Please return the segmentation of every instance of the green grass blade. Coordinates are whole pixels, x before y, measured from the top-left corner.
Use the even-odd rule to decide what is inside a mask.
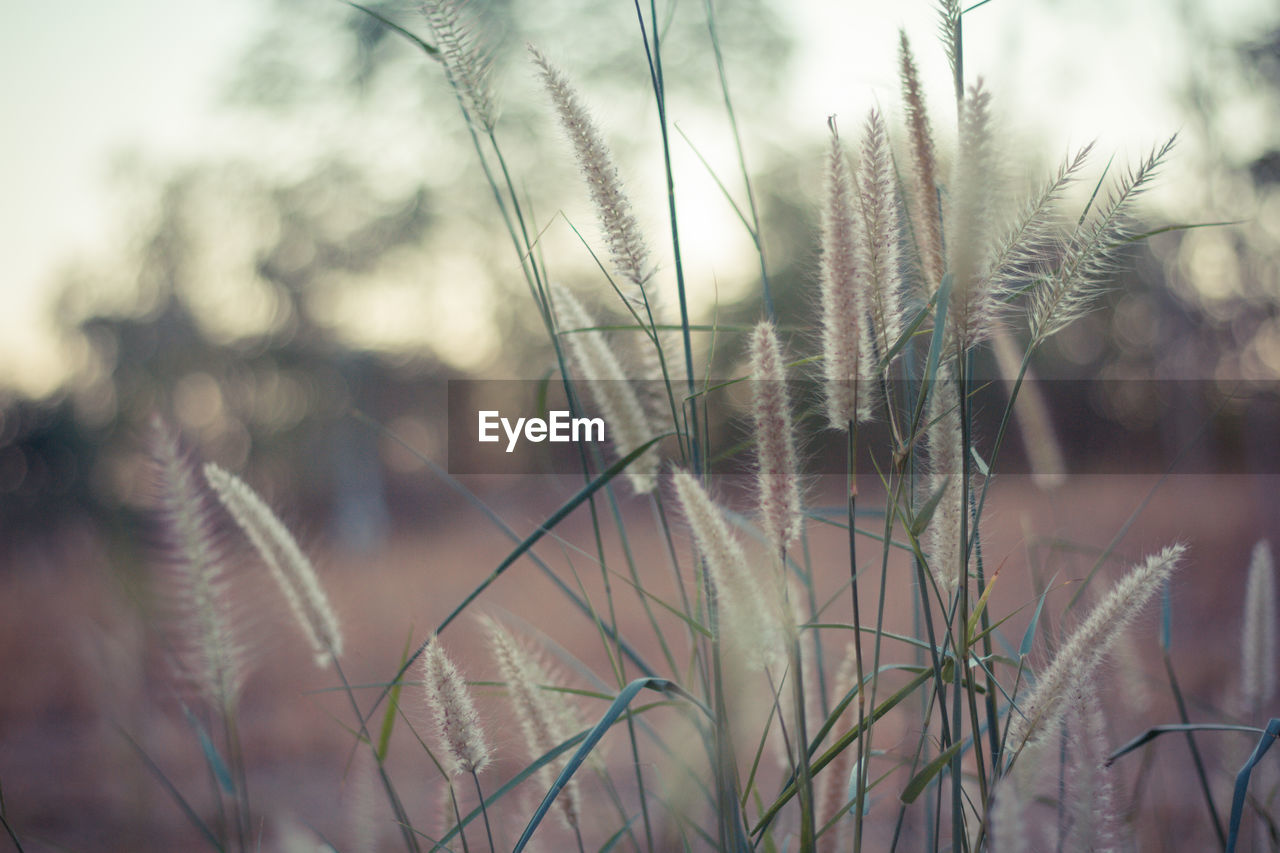
[[[1041,615],[1048,593],[1053,587],[1056,573],[1040,594],[1034,612],[1022,639],[1019,649],[1019,656],[1025,658],[1032,650]]]
[[[904,519],[913,538],[918,539],[927,528],[950,481],[949,475],[943,483],[920,507],[913,519],[905,517],[910,508],[903,508]]]
[[[209,770],[223,792],[230,796],[235,796],[235,786],[231,772],[202,723],[184,703],[182,707],[186,721],[196,735]]]
[[[512,528],[490,507],[431,458],[414,447],[390,430],[359,410],[352,410],[353,416],[392,440],[419,460],[447,485],[463,497],[480,512],[511,541],[518,544],[522,537]],[[530,552],[529,558],[552,584],[581,612],[590,619],[592,615],[590,607],[535,554]],[[645,676],[656,674],[641,655],[621,637],[611,635],[628,657]],[[381,685],[384,689],[393,682],[387,682]]]
[[[551,530],[600,489],[617,476],[651,447],[673,433],[663,433],[638,447],[620,459],[580,490],[550,516],[532,533],[522,540],[512,552],[457,606],[443,620],[434,633],[439,634],[469,606],[496,580]],[[401,667],[375,702],[368,714],[372,714],[387,696],[392,685],[398,684],[407,670],[421,655],[431,638],[427,638]]]
[[[712,166],[677,122],[674,127],[704,167],[707,173],[718,187],[727,202],[753,240],[758,243],[759,237],[746,215],[734,199],[729,191]]]
[[[440,633],[498,578],[551,530],[653,446],[674,433],[668,432],[659,435],[639,446],[617,461],[579,491],[554,512],[532,533],[522,540],[494,570],[446,616],[435,632]],[[419,656],[421,649],[402,668],[401,673]]]
[[[1250,757],[1238,773],[1235,783],[1226,849],[1228,853],[1234,853],[1238,839],[1239,828],[1243,812],[1243,806],[1252,770],[1280,736],[1280,719],[1272,718]]]
[[[1106,760],[1104,766],[1109,766],[1120,758],[1165,734],[1204,731],[1229,731],[1256,734],[1265,734],[1269,731],[1252,726],[1206,723],[1194,724],[1166,724],[1152,727],[1114,751]]]
[[[714,716],[701,702],[674,683],[662,678],[647,677],[634,680],[621,691],[594,727],[588,732],[535,811],[513,849],[513,853],[519,853],[525,848],[537,827],[545,816],[557,796],[606,732],[621,716],[634,697],[644,689],[654,690],[661,693],[679,695],[702,709],[709,717]]]
[[[856,726],[840,738],[825,752],[813,761],[811,768],[812,773],[816,775],[832,761],[867,729],[933,677],[933,669],[925,669],[870,713],[860,726]],[[757,836],[764,832],[777,815],[798,792],[793,779],[763,814],[751,831],[751,836]],[[949,659],[944,667],[943,678],[950,678],[951,663]]]
[[[392,686],[379,735],[376,751],[379,763],[384,762],[386,758],[399,704],[398,700],[404,683],[397,679]],[[406,641],[401,658],[401,664],[403,668],[412,646],[412,632],[406,636]]]
[[[936,296],[935,321],[926,363],[925,380],[926,385],[931,386],[935,380],[943,346],[944,336],[951,292],[953,285],[953,278],[949,273],[944,275]]]
[[[117,730],[142,760],[147,768],[163,786],[190,822],[210,844],[215,849],[220,851],[225,850],[224,846],[172,782],[146,752],[124,729],[117,726]]]
[[[965,740],[956,742],[937,756],[911,779],[900,794],[900,798],[903,803],[911,804],[924,791],[935,776],[944,769],[969,741]]]
[[[385,17],[379,13],[369,8],[349,0],[343,0],[350,6],[370,16],[391,30],[409,41],[433,58],[439,58],[439,50],[433,46],[427,43],[415,34]]]

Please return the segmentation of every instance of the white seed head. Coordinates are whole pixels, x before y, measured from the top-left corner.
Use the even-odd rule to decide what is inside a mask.
[[[1054,730],[1065,710],[1068,700],[1093,679],[1097,670],[1121,636],[1124,629],[1160,589],[1176,567],[1187,547],[1176,543],[1149,557],[1123,577],[1091,611],[1089,615],[1060,646],[1048,667],[1041,673],[1034,688],[1010,713],[1007,742],[1011,751],[1017,751],[1024,743],[1038,741]]]
[[[870,409],[865,401],[871,389],[870,384],[860,382],[865,361],[860,357],[860,339],[865,323],[865,305],[859,291],[858,258],[860,251],[857,244],[865,230],[860,227],[853,185],[839,138],[833,124],[831,142],[827,159],[826,200],[823,208],[820,289],[822,313],[822,342],[824,389],[829,427],[846,430],[851,422],[869,417]]]
[[[1255,715],[1275,694],[1277,685],[1276,656],[1277,611],[1275,597],[1274,563],[1269,543],[1263,539],[1257,543],[1253,551],[1248,576],[1242,639],[1242,676],[1241,685],[1246,709]]]
[[[262,499],[242,480],[216,465],[205,465],[205,476],[219,499],[248,538],[276,581],[315,652],[317,666],[323,667],[341,655],[343,646],[342,634],[336,616],[311,563],[288,530]]]
[[[548,672],[539,659],[524,648],[495,620],[485,618],[484,622],[489,644],[516,710],[530,758],[535,760],[578,733],[567,729],[573,718],[562,694],[545,691],[542,686],[551,683]],[[569,828],[579,827],[582,813],[581,791],[576,774],[562,790],[556,801],[561,817]],[[540,782],[548,789],[568,759],[563,754],[559,759],[543,766],[539,771]]]
[[[753,331],[750,343],[750,371],[753,387],[752,411],[755,427],[758,471],[756,479],[759,509],[766,534],[776,553],[790,547],[799,534],[802,523],[797,454],[794,439],[789,395],[786,384],[786,372],[776,331],[770,321],[762,321]]]
[[[177,629],[174,633],[175,662],[183,679],[189,679],[210,704],[224,714],[232,712],[245,676],[246,652],[236,627],[235,600],[229,587],[226,557],[216,535],[210,493],[189,457],[184,453],[173,429],[158,416],[152,419],[149,448],[156,474],[160,529],[166,541],[167,569],[175,600]]]
[[[596,323],[574,296],[564,287],[554,284],[551,290],[560,330],[592,329],[562,335],[571,362],[605,421],[618,456],[624,456],[651,439],[656,434],[633,382],[628,379],[603,333],[593,329]],[[634,491],[639,494],[651,492],[655,486],[661,461],[657,448],[650,447],[626,469],[626,475]]]
[[[482,38],[478,37],[474,21],[467,20],[471,17],[466,0],[425,0],[422,9],[448,79],[460,98],[468,116],[482,131],[490,132],[495,128],[498,112],[495,94],[490,83],[492,57]]]
[[[451,775],[479,772],[489,763],[490,753],[469,688],[453,663],[445,653],[437,637],[433,637],[422,655],[422,665],[426,698],[434,714],[439,738],[446,748],[450,761],[446,770]]]
[[[722,512],[695,477],[687,471],[675,470],[673,480],[679,502],[712,581],[717,602],[722,636],[731,644],[740,649],[751,667],[774,666],[786,653],[788,638],[781,603],[781,588],[777,583],[769,586],[777,588],[774,595],[765,595],[760,583],[749,569],[745,553],[729,529]]]

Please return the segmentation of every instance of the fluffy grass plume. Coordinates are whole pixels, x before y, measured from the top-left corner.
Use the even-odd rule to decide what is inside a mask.
[[[496,98],[489,81],[493,61],[488,49],[476,34],[467,3],[462,0],[426,0],[421,7],[449,81],[456,91],[468,118],[486,132],[492,132],[497,120]]]
[[[927,431],[929,462],[928,487],[930,496],[941,490],[943,494],[936,507],[928,528],[929,566],[935,580],[946,594],[955,592],[961,580],[961,517],[966,510],[963,483],[963,466],[967,464],[962,445],[961,415],[953,360],[939,365],[927,407],[929,424]]]
[[[151,418],[148,444],[155,480],[158,526],[163,545],[164,562],[174,599],[176,626],[174,642],[180,676],[190,681],[212,706],[228,716],[235,705],[245,673],[245,650],[236,631],[235,604],[229,585],[227,557],[217,535],[212,498],[189,455],[182,448],[175,430],[157,415]]]
[[[990,840],[988,848],[992,853],[1031,853],[1032,824],[1027,820],[1026,812],[1028,803],[1027,778],[1030,774],[1019,765],[1000,779],[995,788],[993,800],[988,819]]]
[[[791,545],[799,534],[802,522],[798,467],[789,395],[786,384],[786,371],[776,330],[767,319],[756,326],[750,338],[750,371],[753,387],[752,413],[755,427],[758,468],[756,479],[759,509],[765,532],[775,552],[780,553]]]
[[[537,47],[529,44],[528,49],[558,116],[561,126],[573,146],[583,178],[590,192],[616,272],[643,292],[652,274],[648,249],[608,147],[577,92],[563,72],[549,61]]]
[[[1069,240],[1062,261],[1054,273],[1031,293],[1030,324],[1033,342],[1037,343],[1061,330],[1087,311],[1108,276],[1114,269],[1118,252],[1127,244],[1131,211],[1137,199],[1150,185],[1177,138],[1171,137],[1117,182],[1104,203],[1092,209]]]
[[[577,299],[564,287],[553,285],[551,290],[560,329],[594,329],[590,331],[577,331],[563,336],[572,363],[604,418],[619,456],[625,455],[652,438],[654,433],[634,383],[629,381],[603,333],[592,328],[597,324]],[[656,448],[650,448],[626,469],[627,478],[635,492],[642,494],[651,492],[655,486],[661,460]]]
[[[257,493],[236,476],[210,463],[204,470],[206,478],[222,503],[248,538],[274,578],[288,602],[297,622],[312,646],[318,666],[323,667],[341,655],[343,646],[342,633],[335,613],[311,563],[288,530]]]
[[[1089,143],[1073,155],[1068,155],[1060,165],[1058,171],[1033,195],[1024,202],[1004,228],[990,255],[987,287],[1000,298],[1012,295],[1014,289],[1024,287],[1029,281],[1049,268],[1059,253],[1062,240],[1059,203],[1066,190],[1076,181],[1092,150],[1093,143]]]
[[[452,776],[468,773],[478,773],[489,763],[490,753],[469,688],[453,663],[446,654],[437,637],[432,637],[422,656],[422,666],[426,699],[434,715],[439,741],[445,745],[449,760],[445,770]]]
[[[505,682],[524,736],[530,759],[535,760],[579,732],[569,729],[572,718],[562,694],[545,691],[542,686],[551,682],[548,672],[539,659],[525,649],[496,621],[485,618],[484,623],[490,647]],[[561,791],[556,800],[559,815],[570,829],[576,830],[581,826],[582,808],[581,790],[576,774]],[[542,785],[549,789],[567,758],[563,757],[544,766],[537,772]]]
[[[859,272],[869,280],[867,304],[872,334],[865,338],[869,346],[863,348],[863,358],[870,357],[873,364],[883,360],[902,332],[901,282],[901,262],[899,256],[900,227],[896,194],[896,174],[886,126],[880,110],[872,109],[869,114],[864,129],[858,184],[866,237],[860,243]]]
[[[822,212],[821,262],[819,282],[822,316],[822,346],[824,386],[828,424],[833,429],[847,429],[853,420],[862,420],[869,416],[870,408],[865,399],[872,385],[858,382],[865,366],[860,358],[860,334],[864,325],[864,300],[858,290],[858,242],[860,233],[853,182],[835,124],[831,121],[831,137],[826,170],[826,197]]]
[[[1277,613],[1275,598],[1274,563],[1270,545],[1265,539],[1257,543],[1253,551],[1248,576],[1242,636],[1242,669],[1241,688],[1246,710],[1255,715],[1275,695],[1277,683],[1276,635]]]
[[[989,335],[998,305],[991,281],[986,275],[989,260],[998,196],[995,185],[1001,172],[997,167],[990,109],[990,95],[978,81],[961,105],[958,150],[950,186],[946,236],[948,270],[953,278],[951,306],[947,318],[959,347],[965,351]]]
[[[780,584],[774,596],[766,596],[748,567],[746,555],[730,530],[722,512],[695,477],[686,470],[675,470],[673,480],[679,502],[712,581],[719,608],[721,629],[727,628],[728,639],[745,653],[749,667],[763,667],[775,664],[786,651],[787,633],[784,627]]]
[[[906,32],[902,29],[899,40],[899,68],[908,129],[911,175],[908,187],[909,214],[924,281],[923,294],[926,300],[937,291],[944,273],[941,209],[937,189],[937,163],[930,123],[917,67]]]
[[[1114,771],[1105,764],[1109,751],[1106,736],[1106,722],[1095,686],[1087,682],[1070,703],[1068,722],[1071,754],[1067,775],[1066,799],[1071,818],[1066,849],[1076,851],[1115,851],[1124,849],[1119,841],[1120,816],[1116,800]]]
[[[1067,702],[1092,680],[1096,671],[1120,637],[1123,630],[1159,590],[1177,566],[1186,549],[1181,543],[1164,548],[1130,570],[1091,611],[1089,615],[1060,646],[1050,664],[1039,676],[1035,687],[1010,714],[1008,740],[1010,750],[1017,750],[1025,743],[1037,740],[1052,732],[1065,711]]]

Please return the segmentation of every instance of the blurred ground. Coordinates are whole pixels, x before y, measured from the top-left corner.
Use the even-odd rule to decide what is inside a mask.
[[[191,826],[123,735],[131,736],[206,818],[210,799],[207,772],[140,611],[147,609],[138,567],[112,565],[101,541],[87,528],[61,532],[54,543],[14,551],[0,573],[0,774],[5,815],[28,851],[197,849]],[[1200,475],[1167,478],[1111,475],[1072,479],[1054,495],[1038,492],[1026,478],[1006,478],[993,485],[984,530],[985,565],[1000,572],[990,612],[1005,615],[1033,598],[1032,570],[1058,587],[1046,606],[1047,628],[1056,633],[1072,588],[1143,501],[1152,496],[1115,551],[1129,561],[1178,539],[1191,543],[1190,558],[1173,585],[1173,656],[1194,720],[1235,720],[1240,610],[1249,551],[1266,530],[1280,478]],[[253,630],[257,666],[245,689],[240,722],[263,850],[281,849],[290,832],[310,827],[343,850],[357,849],[361,811],[386,830],[391,816],[361,778],[362,756],[349,767],[352,714],[331,673],[317,670],[279,600],[267,595],[258,603],[266,618]],[[462,502],[415,529],[398,531],[374,554],[346,555],[309,540],[348,636],[344,667],[352,684],[378,683],[392,675],[409,636],[417,643],[509,552],[510,541]],[[1184,743],[1168,738],[1120,762],[1123,797],[1131,798],[1136,773],[1145,772],[1134,821],[1144,850],[1212,849],[1214,845]],[[529,559],[523,559],[485,593],[477,607],[550,647],[559,644],[606,682],[613,681],[594,625],[569,607]],[[1110,668],[1105,696],[1115,745],[1156,723],[1176,722],[1159,658],[1154,607]],[[469,480],[519,534],[526,534],[577,486],[572,477]],[[589,514],[584,506],[535,549],[564,579],[604,607]],[[390,770],[416,826],[434,832],[440,807],[436,772],[402,722],[392,748]],[[839,529],[812,521],[809,544],[819,602],[834,599],[821,621],[848,621],[846,540]],[[630,547],[643,582],[659,597],[673,596],[670,564],[647,502],[623,498]],[[493,788],[526,762],[517,732],[504,715],[496,689],[481,688],[480,705],[500,761],[485,783]],[[1244,735],[1201,735],[1222,814],[1229,805],[1230,782],[1221,767],[1238,763],[1251,745]],[[612,578],[618,618],[625,636],[666,675],[642,610],[622,578]],[[473,619],[463,618],[445,633],[447,646],[469,678],[494,678]],[[909,568],[896,552],[888,567],[887,622],[892,629],[911,630]],[[871,838],[886,838],[897,812],[891,795],[873,797]],[[886,722],[878,749],[915,741],[906,717]],[[428,716],[415,689],[403,694],[404,719],[425,733]],[[811,505],[837,504],[840,483],[823,481],[810,492]],[[846,641],[832,631],[823,642],[829,678]],[[1006,633],[1016,645],[1030,616],[1026,607],[1009,621]],[[684,631],[675,619],[659,617],[674,646],[685,648]],[[587,689],[599,687],[559,660],[566,684]],[[875,603],[879,565],[868,567],[862,601]],[[615,534],[605,534],[611,567],[626,574]],[[609,744],[610,761],[621,766],[628,753],[620,731]],[[860,505],[881,506],[877,484],[866,478]],[[611,832],[600,825],[588,830],[588,847],[595,850]],[[910,661],[906,648],[886,643],[885,660]],[[582,700],[584,720],[604,710],[599,700]],[[624,791],[635,784],[626,767],[614,775]],[[863,537],[861,559],[869,562],[879,549]],[[664,765],[645,761],[650,784]],[[883,520],[868,516],[859,526],[878,530]],[[604,810],[599,821],[617,827],[616,815]],[[518,829],[513,815],[502,832]],[[602,504],[602,527],[612,528]]]

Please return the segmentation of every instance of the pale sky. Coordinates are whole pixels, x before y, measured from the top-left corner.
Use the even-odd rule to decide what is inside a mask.
[[[112,3],[67,0],[56,7],[11,3],[0,40],[0,110],[6,130],[0,136],[0,250],[5,260],[0,285],[0,384],[38,393],[54,387],[66,370],[46,325],[52,282],[69,258],[106,257],[129,228],[109,179],[112,155],[131,149],[171,166],[244,146],[233,117],[218,112],[216,97],[237,53],[253,38],[259,5],[247,0],[118,0]],[[1181,126],[1170,88],[1186,72],[1186,49],[1163,0],[1070,0],[994,0],[966,17],[966,77],[983,74],[1018,131],[1060,153],[1098,136],[1101,151],[1117,151],[1131,161]],[[851,0],[795,0],[796,30],[801,39],[794,91],[778,117],[809,139],[820,138],[824,116],[839,112],[844,127],[855,128],[867,106],[879,102],[896,109],[897,85],[894,55],[898,26],[906,26],[928,79],[946,78],[945,62],[934,39],[934,7],[926,0],[891,3]],[[1212,26],[1224,35],[1243,34],[1270,13],[1266,0],[1220,0],[1213,4]],[[1249,136],[1248,115],[1240,118],[1240,133]]]

